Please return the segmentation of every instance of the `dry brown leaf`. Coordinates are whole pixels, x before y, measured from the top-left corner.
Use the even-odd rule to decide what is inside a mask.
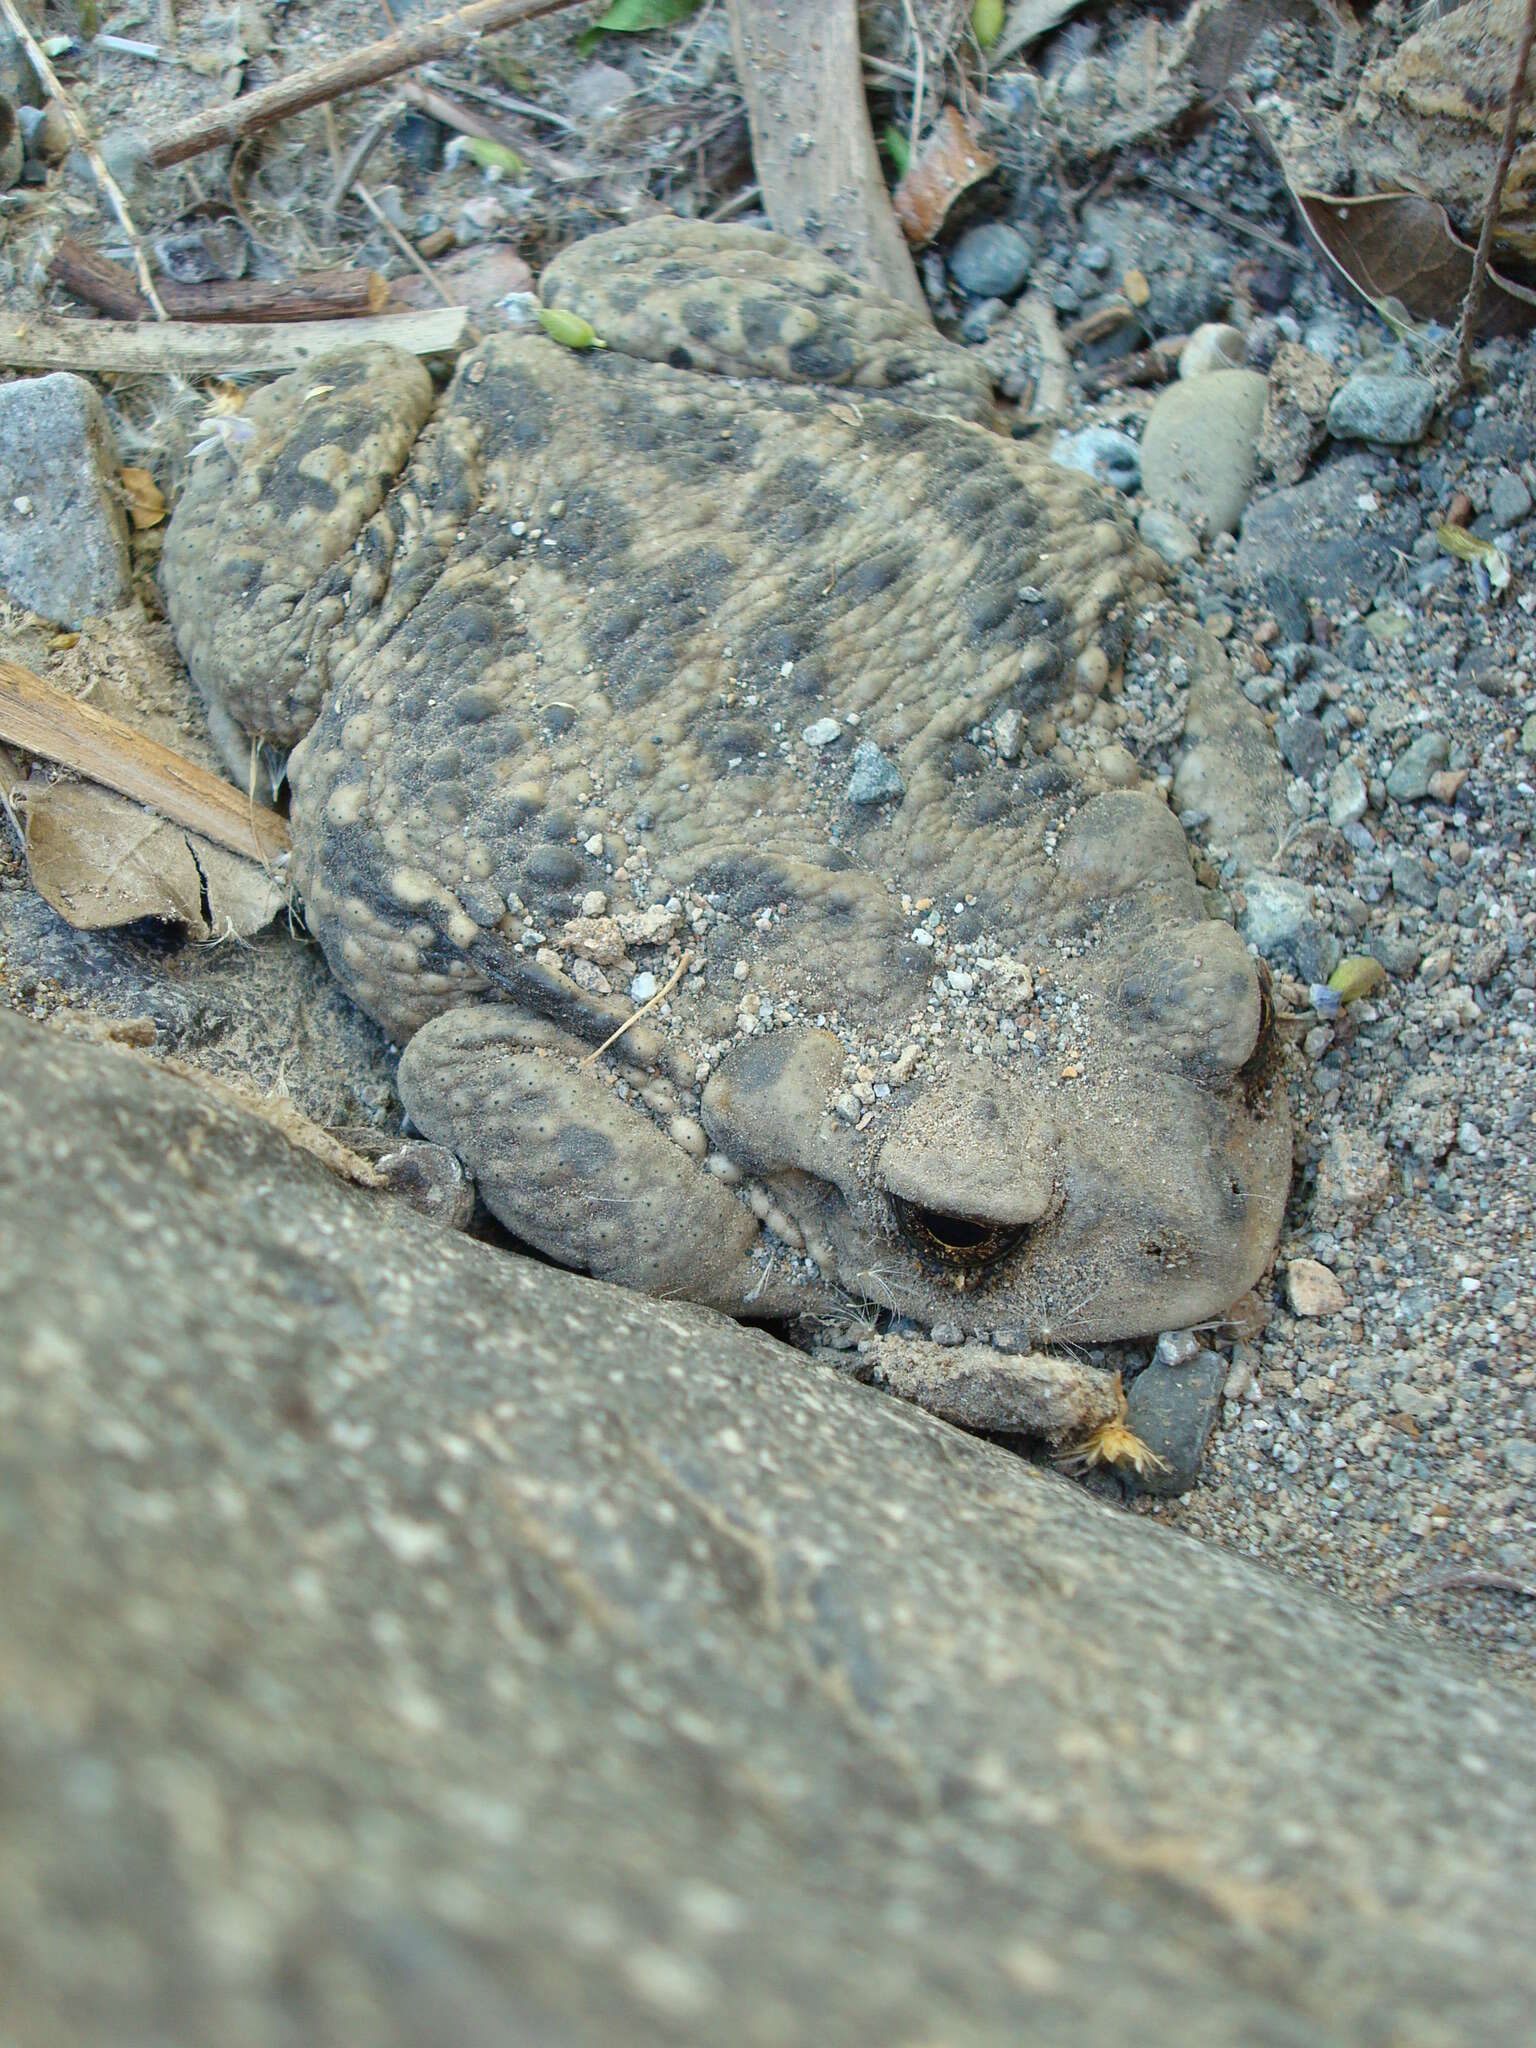
[[[1310,189],[1295,178],[1274,136],[1252,105],[1239,96],[1235,102],[1250,130],[1280,169],[1306,239],[1336,275],[1393,326],[1432,320],[1449,327],[1459,318],[1472,275],[1473,248],[1458,235],[1443,203],[1410,191],[1393,191],[1350,197]],[[1479,337],[1523,333],[1536,323],[1536,293],[1490,266],[1479,323]]]
[[[909,244],[921,248],[934,238],[958,196],[993,171],[997,160],[969,127],[957,108],[946,105],[893,194],[892,205]]]
[[[135,530],[145,530],[160,524],[166,516],[165,500],[151,473],[141,467],[125,467],[118,472],[127,512]]]
[[[1399,307],[1416,322],[1433,320],[1448,327],[1457,320],[1471,280],[1474,251],[1457,236],[1443,205],[1410,193],[1390,193],[1351,198],[1293,189],[1291,194],[1306,235],[1344,282],[1391,321]],[[1525,332],[1536,320],[1536,294],[1490,268],[1489,284],[1479,324],[1481,337]]]
[[[38,771],[9,794],[26,833],[26,851],[31,881],[51,907],[76,929],[109,929],[146,917],[184,925],[193,937],[248,936],[269,923],[286,902],[286,885],[252,862],[240,858],[94,783],[52,782],[45,771]]]

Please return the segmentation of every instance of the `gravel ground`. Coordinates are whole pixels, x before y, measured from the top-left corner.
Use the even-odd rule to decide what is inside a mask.
[[[1137,1499],[1135,1510],[1285,1566],[1417,1629],[1468,1646],[1506,1676],[1536,1686],[1536,1363],[1530,1299],[1536,890],[1531,830],[1536,744],[1536,355],[1526,342],[1485,350],[1486,387],[1401,447],[1323,441],[1298,486],[1261,477],[1240,536],[1208,540],[1154,519],[1143,529],[1184,562],[1163,611],[1197,617],[1223,641],[1241,686],[1274,722],[1295,822],[1275,865],[1303,894],[1266,894],[1209,844],[1206,877],[1271,956],[1289,1040],[1299,1168],[1279,1260],[1239,1336],[1207,1332],[1229,1360],[1225,1396],[1197,1490],[1179,1500]],[[1268,372],[1282,346],[1303,343],[1340,379],[1371,362],[1409,402],[1418,365],[1297,247],[1275,169],[1233,119],[1208,125],[1168,160],[1122,156],[1122,190],[1072,210],[1056,163],[1007,73],[990,86],[1003,168],[923,264],[940,322],[988,352],[1004,390],[1026,390],[1036,367],[1012,303],[1023,277],[1048,300],[1070,341],[1075,397],[1068,428],[1113,429],[1112,479],[1133,483],[1155,390],[1135,381],[1203,320],[1232,321],[1247,363]],[[70,936],[31,896],[8,836],[0,854],[0,977],[16,1008],[156,1015],[181,1054],[282,1087],[324,1120],[388,1124],[396,1109],[378,1036],[362,1023],[286,1033],[283,1016],[330,1019],[316,964],[277,932],[221,963],[131,940]],[[492,194],[480,216],[534,258],[574,217],[518,210],[466,166],[429,176],[392,142],[374,164],[413,235]],[[287,142],[245,197],[269,235],[288,219],[304,242],[329,173],[318,113],[297,126],[315,161]],[[1125,679],[1118,739],[1172,777],[1179,696],[1156,666],[1154,632]],[[193,76],[112,59],[83,75],[78,96],[109,134],[131,107],[164,115]],[[156,465],[169,491],[194,413],[139,385],[109,395],[132,459]],[[691,46],[681,143],[641,124],[647,163],[668,163],[708,126],[708,94],[731,109],[716,23]],[[283,16],[283,45],[314,57],[378,31],[367,11],[292,7]],[[1512,575],[1501,595],[1435,537],[1450,512],[1502,547]],[[1333,1017],[1311,991],[1340,955],[1378,958],[1383,984]],[[288,259],[400,263],[369,220],[344,214],[338,238]],[[37,292],[39,244],[13,217],[1,260],[9,289]],[[670,60],[655,44],[601,52],[644,81]],[[1132,268],[1149,289],[1139,316],[1117,322],[1111,304]],[[543,30],[536,46],[567,82],[578,69],[568,43]],[[1343,1305],[1307,1316],[1291,1305],[1330,1290],[1302,1260],[1333,1274]],[[716,128],[714,170],[724,178],[740,120]],[[153,533],[137,539],[141,588],[152,607]],[[594,227],[626,210],[583,187]],[[46,666],[46,641],[20,633],[10,651]],[[368,97],[344,109],[348,137],[374,109]],[[1231,453],[1214,430],[1205,439],[1211,467]],[[1117,1361],[1132,1375],[1149,1355],[1131,1348]],[[1299,55],[1278,43],[1272,73]],[[261,1006],[268,972],[282,1000]]]
[[[1441,435],[1397,457],[1376,456],[1364,490],[1414,534],[1383,576],[1366,567],[1349,604],[1336,571],[1309,643],[1289,651],[1238,556],[1217,557],[1189,580],[1199,607],[1230,612],[1233,665],[1309,771],[1289,786],[1301,833],[1284,866],[1315,889],[1318,920],[1347,954],[1375,954],[1390,968],[1388,982],[1333,1023],[1298,1017],[1291,1062],[1299,1167],[1280,1261],[1316,1259],[1339,1276],[1346,1306],[1323,1320],[1292,1314],[1282,1282],[1269,1328],[1235,1352],[1222,1422],[1197,1493],[1151,1512],[1301,1571],[1487,1652],[1506,1672],[1536,1681],[1536,1352],[1531,1319],[1533,1042],[1536,1037],[1536,864],[1531,845],[1536,696],[1536,522],[1497,525],[1486,507],[1529,510],[1536,370],[1529,346],[1497,352],[1489,395],[1453,411]],[[1511,594],[1496,604],[1480,593],[1473,570],[1441,550],[1433,531],[1459,489],[1473,500],[1475,530],[1497,534],[1513,568]],[[1340,828],[1328,807],[1353,767],[1365,789],[1364,816]],[[1426,758],[1443,763],[1432,793],[1418,773]],[[1292,982],[1283,992],[1305,1009],[1307,993]]]

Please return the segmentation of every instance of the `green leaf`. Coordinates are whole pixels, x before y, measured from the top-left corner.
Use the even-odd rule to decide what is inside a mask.
[[[1511,578],[1511,567],[1508,559],[1494,543],[1448,523],[1437,527],[1437,538],[1442,547],[1461,560],[1480,564],[1485,568],[1492,590],[1501,591],[1507,587]]]
[[[1370,994],[1386,980],[1385,970],[1379,961],[1369,955],[1356,955],[1343,958],[1329,976],[1328,985],[1347,1004]]]
[[[905,176],[910,164],[910,146],[907,136],[893,124],[888,124],[881,135],[880,146],[890,160],[898,180]]]
[[[462,151],[483,169],[496,170],[509,177],[521,178],[528,176],[528,166],[515,150],[500,142],[483,137],[466,137],[462,139]]]
[[[614,0],[612,4],[587,33],[640,33],[668,26],[686,19],[698,10],[703,0]]]
[[[984,50],[991,48],[997,41],[1002,32],[1005,16],[1004,0],[974,0],[971,18],[972,31],[979,46]]]
[[[544,331],[562,346],[580,351],[607,347],[586,319],[564,308],[540,306],[537,310],[537,318]]]

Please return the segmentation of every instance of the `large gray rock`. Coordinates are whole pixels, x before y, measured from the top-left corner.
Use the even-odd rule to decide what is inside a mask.
[[[130,594],[128,533],[125,513],[112,488],[117,464],[109,424],[97,393],[84,378],[62,372],[0,385],[0,586],[12,599],[46,618],[71,626],[120,606]]]
[[[435,1228],[390,1199],[341,1187],[268,1127],[175,1076],[0,1016],[0,1613],[0,1960],[7,2040],[22,2044],[469,2044],[1167,2041],[1283,2047],[1522,2039],[1536,1985],[1530,1930],[1536,1716],[1525,1701],[1247,1560],[1200,1549],[703,1311],[630,1297]]]

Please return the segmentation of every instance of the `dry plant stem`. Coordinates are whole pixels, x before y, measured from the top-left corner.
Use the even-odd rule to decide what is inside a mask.
[[[408,31],[401,31],[345,56],[329,60],[238,99],[171,125],[148,139],[148,162],[162,169],[237,140],[290,115],[384,81],[420,64],[455,57],[469,49],[479,37],[571,6],[574,0],[476,0],[476,4]],[[14,0],[0,0],[0,5],[10,9]]]
[[[1455,375],[1457,391],[1468,389],[1472,381],[1471,351],[1485,296],[1491,250],[1508,174],[1518,144],[1520,116],[1527,98],[1529,65],[1536,38],[1536,0],[1526,0],[1526,14],[1508,93],[1504,133],[1495,166],[1473,263],[1472,274],[1459,324]]]
[[[1231,231],[1254,241],[1285,259],[1294,262],[1299,252],[1295,245],[1241,215],[1170,177],[1147,168],[1136,173],[1140,182],[1166,194],[1182,204],[1218,220]]]
[[[405,259],[426,280],[446,308],[453,306],[454,301],[439,279],[403,234],[390,222],[367,186],[357,180],[352,187],[370,215],[392,241]]]
[[[404,102],[397,98],[389,104],[369,123],[341,163],[324,207],[327,220],[333,222],[341,205],[378,145],[403,112]]]
[[[276,281],[243,279],[190,284],[165,283],[161,295],[168,314],[174,319],[237,322],[307,321],[383,312],[388,302],[388,286],[378,272],[336,267]],[[143,320],[151,311],[130,271],[67,236],[60,239],[48,267],[49,278],[77,298],[115,319]]]
[[[1022,315],[1041,363],[1036,393],[1029,417],[1046,425],[1055,423],[1066,417],[1071,397],[1070,361],[1052,305],[1041,291],[1032,286],[1021,302]]]
[[[0,367],[43,370],[66,369],[86,373],[189,376],[279,373],[367,343],[383,342],[421,356],[453,353],[463,344],[470,321],[467,306],[434,310],[282,324],[195,323],[140,323],[37,316],[20,320],[0,318]]]
[[[1483,1590],[1509,1593],[1525,1598],[1536,1599],[1536,1583],[1504,1573],[1475,1569],[1453,1571],[1402,1585],[1387,1596],[1387,1600],[1409,1599],[1462,1590]]]
[[[286,821],[217,776],[140,733],[135,728],[63,693],[20,665],[0,659],[0,739],[69,768],[233,852],[268,866],[289,849]]]
[[[101,190],[108,201],[132,249],[141,288],[155,317],[163,321],[168,317],[155,286],[141,238],[127,205],[125,196],[97,150],[84,123],[61,84],[49,60],[18,11],[15,0],[0,0],[0,12],[21,44],[43,88],[58,105]]]
[[[912,109],[908,137],[909,159],[915,159],[918,153],[925,80],[925,51],[920,27],[913,6],[913,0],[902,0],[906,21],[913,40],[915,53]]]
[[[403,80],[399,95],[409,105],[457,133],[503,144],[518,153],[532,168],[556,181],[572,182],[591,175],[585,170],[576,169],[553,152],[509,131],[505,124],[466,106],[444,92],[414,79]]]
[[[691,963],[693,956],[691,950],[685,950],[672,974],[662,986],[591,1053],[580,1062],[582,1068],[589,1067],[651,1011],[660,1005],[676,986]]]

